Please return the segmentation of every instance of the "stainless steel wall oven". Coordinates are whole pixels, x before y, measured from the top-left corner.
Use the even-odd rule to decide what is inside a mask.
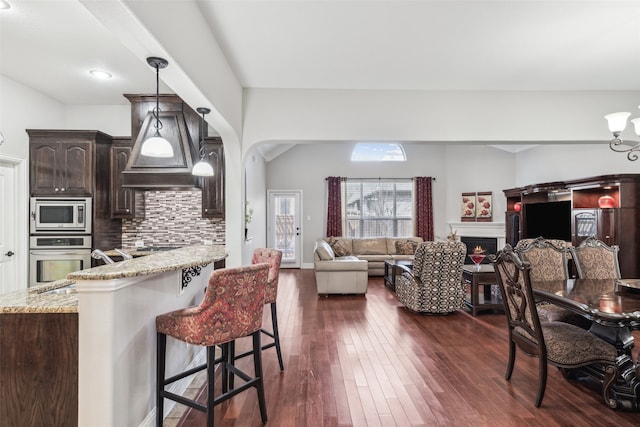
[[[30,239],[29,274],[29,287],[66,278],[68,273],[89,268],[91,267],[91,235],[31,235]]]

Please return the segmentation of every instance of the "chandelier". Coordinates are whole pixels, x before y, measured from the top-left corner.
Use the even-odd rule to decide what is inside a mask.
[[[624,140],[619,136],[626,127],[628,118],[632,114],[629,112],[617,112],[609,114],[603,117],[607,120],[609,129],[612,133],[614,137],[609,143],[610,149],[616,152],[627,153],[628,160],[633,161],[638,160],[638,152],[640,152],[640,142],[632,141],[633,145],[624,144]],[[640,117],[629,120],[634,126],[635,135],[640,136]]]

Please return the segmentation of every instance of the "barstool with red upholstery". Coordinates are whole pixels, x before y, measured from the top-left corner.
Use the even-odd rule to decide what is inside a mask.
[[[164,398],[169,399],[207,413],[207,427],[213,427],[213,410],[214,406],[251,387],[256,387],[262,422],[266,423],[267,419],[262,370],[261,347],[261,331],[265,292],[270,266],[265,262],[251,266],[214,270],[209,280],[204,299],[199,305],[163,314],[156,317],[157,344],[157,384],[156,388],[157,426],[161,427],[163,422]],[[165,379],[166,344],[168,336],[193,345],[207,346],[207,363]],[[204,369],[207,369],[207,400],[206,405],[165,390],[165,386]],[[254,378],[229,363],[229,346],[235,339],[252,335],[253,340]],[[214,369],[217,362],[222,363],[223,390],[220,396],[214,398]],[[227,390],[226,383],[228,376],[238,376],[245,382],[238,387]],[[221,346],[223,354],[221,359],[215,359],[215,346]]]
[[[265,304],[270,304],[272,327],[272,333],[262,328],[262,332],[273,339],[273,341],[263,345],[262,350],[267,349],[275,346],[281,372],[284,370],[278,327],[276,303],[279,277],[279,272],[283,253],[279,250],[267,248],[256,248],[252,257],[252,264],[265,263],[269,263],[269,272],[267,284],[265,292]]]

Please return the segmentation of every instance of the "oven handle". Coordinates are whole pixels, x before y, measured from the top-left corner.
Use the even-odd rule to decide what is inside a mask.
[[[66,252],[60,252],[62,251],[51,249],[53,250],[39,251],[30,251],[30,254],[35,255],[51,255],[53,251],[54,253],[55,251],[55,255],[79,255],[81,251],[83,253],[89,250],[85,250],[79,249],[78,251]]]

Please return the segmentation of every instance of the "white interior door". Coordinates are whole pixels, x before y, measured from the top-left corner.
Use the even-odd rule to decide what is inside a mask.
[[[16,172],[15,167],[7,163],[0,161],[0,198],[3,207],[0,210],[0,294],[11,292],[20,288],[18,285],[17,270],[17,262],[18,258],[16,254],[18,250],[17,246],[16,223],[17,200],[16,193]]]
[[[290,190],[286,191],[268,190],[268,223],[267,230],[268,246],[282,251],[283,253],[281,268],[300,268],[302,256],[301,245],[302,238],[301,221],[302,215],[301,198],[302,192],[299,190]]]

